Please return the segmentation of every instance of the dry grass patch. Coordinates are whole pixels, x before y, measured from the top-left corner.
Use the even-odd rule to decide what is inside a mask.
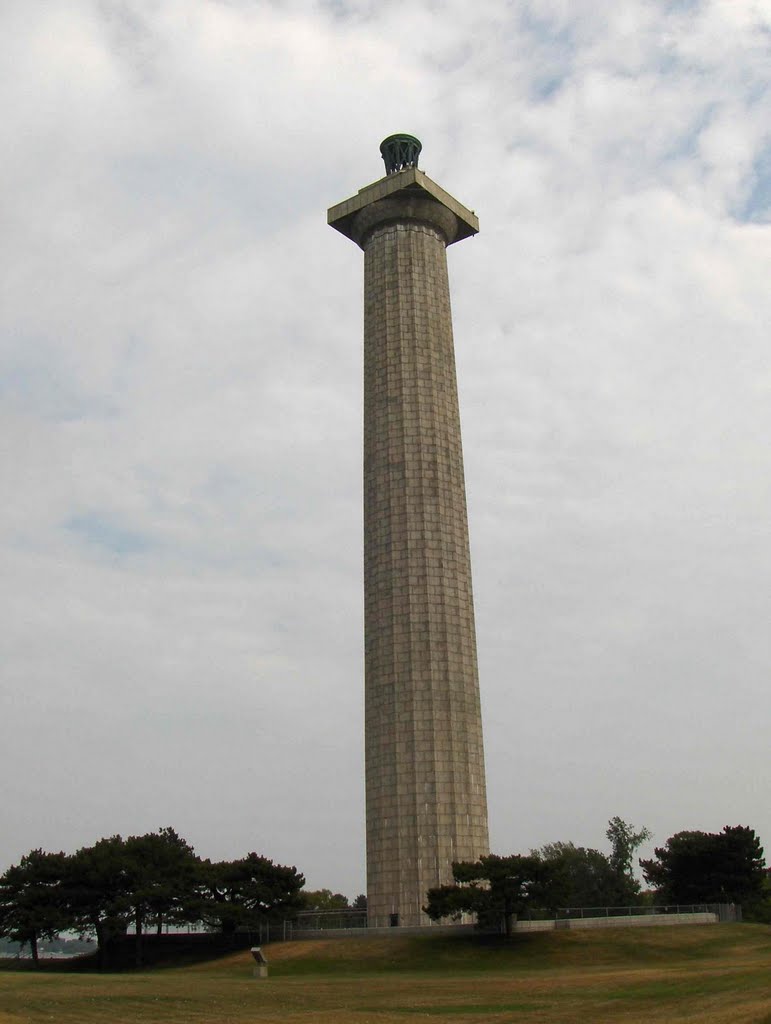
[[[653,928],[633,933],[623,930],[532,935],[510,944],[446,937],[326,940],[265,946],[272,976],[265,981],[253,981],[249,954],[239,953],[193,967],[108,975],[68,973],[0,971],[0,1024],[150,1024],[312,1024],[407,1024],[420,1020],[466,1024],[622,1024],[678,1022],[708,1024],[771,1024],[771,928],[760,926],[722,926],[694,928]]]

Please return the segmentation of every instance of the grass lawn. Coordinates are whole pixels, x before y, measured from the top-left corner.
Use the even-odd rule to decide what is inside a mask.
[[[270,963],[270,977],[263,981],[252,980],[249,953],[233,954],[208,963],[102,975],[66,970],[20,970],[7,963],[0,973],[0,1024],[134,1024],[139,1021],[178,1024],[240,1024],[246,1022],[365,1024],[408,1024],[421,1020],[462,1024],[499,1024],[521,1022],[545,1024],[672,1022],[708,1024],[771,1024],[771,927],[759,925],[719,925],[543,933],[516,936],[510,943],[465,937],[363,938],[275,944],[263,948]]]

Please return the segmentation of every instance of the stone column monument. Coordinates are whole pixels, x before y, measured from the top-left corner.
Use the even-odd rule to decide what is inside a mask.
[[[328,222],[364,250],[364,518],[366,803],[368,924],[412,926],[431,923],[422,910],[428,888],[450,882],[452,861],[473,860],[489,852],[483,751],[465,489],[446,254],[446,247],[478,232],[478,219],[416,167],[421,143],[410,135],[395,135],[381,144],[387,175],[328,211]]]

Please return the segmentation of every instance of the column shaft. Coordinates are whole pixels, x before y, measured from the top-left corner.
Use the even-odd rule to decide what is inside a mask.
[[[421,910],[429,887],[451,881],[451,861],[475,859],[488,852],[486,797],[464,475],[444,234],[433,224],[409,220],[381,223],[365,238],[364,492],[367,862],[369,923],[385,925],[395,912],[401,925],[429,923]]]

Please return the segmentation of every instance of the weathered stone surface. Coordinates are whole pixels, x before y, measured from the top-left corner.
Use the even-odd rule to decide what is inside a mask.
[[[346,212],[345,232],[365,250],[364,463],[365,711],[368,918],[373,926],[386,924],[394,913],[403,926],[429,923],[422,910],[428,888],[451,881],[451,863],[488,853],[486,797],[464,475],[445,246],[457,238],[457,211],[422,193],[393,191],[382,197],[373,185],[371,203]]]
[[[479,225],[476,215],[450,195],[418,168],[410,167],[385,177],[363,188],[354,196],[328,209],[328,224],[352,239],[351,224],[357,213],[374,203],[385,198],[398,198],[407,195],[431,199],[454,214],[457,219],[457,232],[455,238],[448,240],[448,244],[478,233]]]

